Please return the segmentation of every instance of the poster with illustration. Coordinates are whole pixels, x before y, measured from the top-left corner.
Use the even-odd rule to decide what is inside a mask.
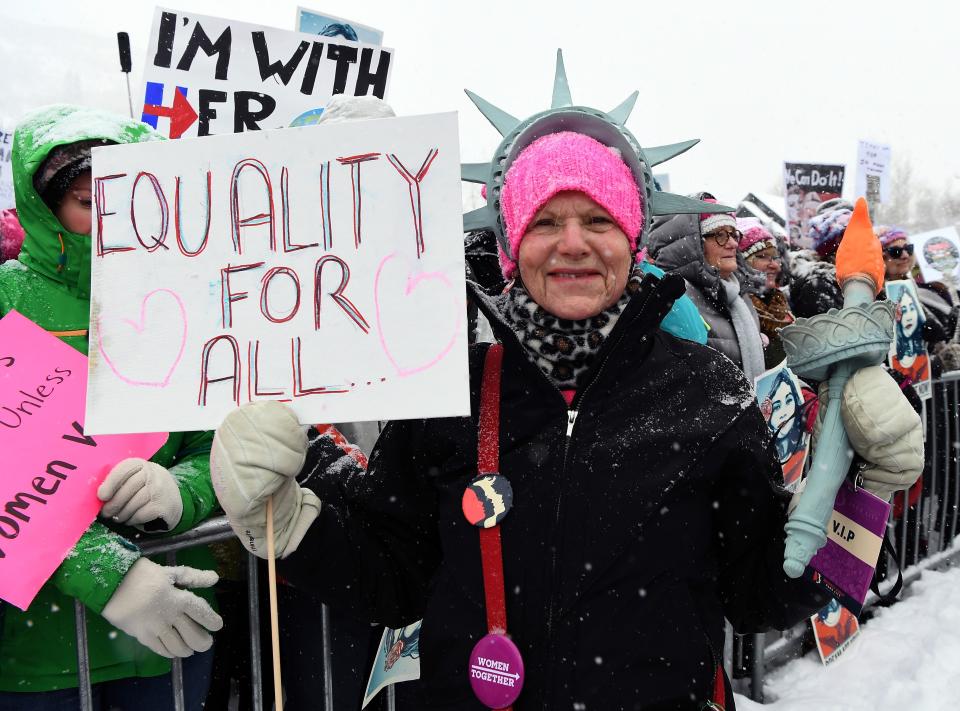
[[[816,214],[822,202],[838,197],[842,194],[846,166],[834,164],[784,163],[784,176],[787,212],[787,227],[790,244],[795,248],[812,248],[812,240],[807,236],[809,219]]]
[[[891,368],[906,376],[919,396],[924,399],[930,397],[931,393],[929,357],[922,336],[925,319],[915,283],[911,280],[899,280],[886,282],[885,289],[888,300],[894,304],[895,337],[891,347],[889,360]]]
[[[329,37],[339,37],[351,41],[374,45],[382,45],[384,33],[380,30],[355,22],[355,21],[316,11],[297,7],[296,30],[297,32]]]
[[[945,282],[952,281],[955,286],[960,285],[960,237],[955,227],[950,226],[936,230],[910,235],[909,240],[914,246],[918,265],[926,282],[940,281]]]
[[[828,665],[837,659],[840,654],[847,649],[854,638],[858,635],[860,630],[857,618],[835,599],[831,599],[830,603],[810,618],[819,654],[823,664]]]
[[[776,367],[763,373],[755,379],[755,389],[757,400],[775,443],[775,449],[783,470],[783,486],[790,491],[794,491],[801,480],[809,448],[809,435],[805,430],[804,403],[800,381],[787,366],[785,362]]]
[[[387,686],[406,681],[420,679],[419,642],[421,620],[400,629],[385,629],[371,672],[364,696],[362,708],[366,707],[381,690]]]

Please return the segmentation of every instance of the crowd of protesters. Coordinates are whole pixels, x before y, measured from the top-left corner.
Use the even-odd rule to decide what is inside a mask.
[[[304,672],[289,676],[288,708],[318,707],[316,692],[300,693],[292,686],[320,688],[315,667],[320,604],[329,604],[342,635],[334,642],[343,709],[357,708],[382,623],[397,628],[424,618],[415,708],[476,709],[463,664],[485,627],[480,548],[460,509],[464,489],[477,474],[478,413],[489,368],[502,368],[500,472],[513,476],[514,506],[502,527],[509,632],[524,653],[527,686],[515,708],[732,708],[732,694],[720,664],[724,615],[743,631],[789,626],[826,604],[822,591],[781,571],[786,498],[768,484],[781,476],[752,389],[753,378],[785,360],[779,329],[843,304],[833,261],[854,206],[842,199],[824,202],[809,223],[813,250],[792,249],[781,225],[710,210],[714,195],[696,192],[706,211],[646,218],[642,181],[629,158],[609,151],[602,130],[573,127],[516,147],[499,201],[506,231],[501,242],[485,232],[467,237],[472,299],[504,349],[474,343],[470,363],[473,417],[387,423],[386,427],[302,428],[280,403],[256,403],[233,412],[217,432],[173,433],[154,459],[119,461],[100,488],[101,514],[26,613],[4,604],[0,632],[0,710],[78,708],[74,598],[86,604],[95,709],[170,709],[170,657],[184,657],[187,709],[224,707],[235,658],[247,642],[242,600],[240,543],[261,556],[266,497],[273,495],[278,554],[288,587],[285,642],[302,656]],[[0,315],[16,309],[85,354],[90,306],[91,146],[156,140],[154,132],[138,122],[78,107],[56,106],[34,111],[17,126],[12,155],[17,207],[0,215]],[[908,234],[895,226],[876,226],[889,280],[916,280],[933,375],[960,367],[955,294],[946,285],[920,280]],[[182,532],[218,512],[214,490],[240,541],[196,550],[174,567],[140,556],[138,541]],[[869,371],[856,386],[873,406],[902,410],[900,438],[915,445],[919,423],[900,391],[913,387],[907,379],[889,388],[885,373]],[[915,459],[896,475],[901,489],[913,485],[920,471]]]

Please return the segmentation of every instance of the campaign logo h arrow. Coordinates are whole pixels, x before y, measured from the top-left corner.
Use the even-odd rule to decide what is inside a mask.
[[[177,86],[173,94],[172,106],[168,107],[162,105],[164,84],[155,82],[147,82],[142,120],[157,129],[157,118],[162,116],[170,119],[169,138],[176,139],[183,135],[193,124],[199,116],[186,99],[187,88]]]

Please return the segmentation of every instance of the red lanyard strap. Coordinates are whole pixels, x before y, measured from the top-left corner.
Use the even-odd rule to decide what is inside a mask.
[[[501,372],[503,349],[502,344],[493,344],[486,352],[481,391],[478,446],[478,474],[499,474],[499,440]],[[479,529],[488,632],[502,634],[506,633],[505,591],[500,526]]]
[[[712,703],[709,707],[718,711],[725,711],[726,696],[723,667],[718,665],[715,672],[713,695]]]

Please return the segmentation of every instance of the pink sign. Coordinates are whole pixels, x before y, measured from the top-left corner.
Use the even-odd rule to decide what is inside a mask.
[[[149,458],[165,443],[166,433],[88,437],[83,431],[86,392],[87,358],[14,311],[0,319],[0,452],[4,452],[0,473],[0,597],[24,611],[95,518],[101,506],[95,491],[115,463],[129,457]]]

